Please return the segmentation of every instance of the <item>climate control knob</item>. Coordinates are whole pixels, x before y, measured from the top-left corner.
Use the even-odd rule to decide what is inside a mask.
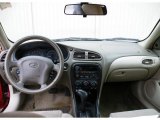
[[[97,86],[97,82],[95,81],[91,81],[90,85],[92,86],[90,87],[96,87]]]
[[[89,82],[88,81],[84,81],[83,84],[86,88],[89,84]]]
[[[81,85],[81,81],[76,81],[75,84],[76,86],[80,86]]]

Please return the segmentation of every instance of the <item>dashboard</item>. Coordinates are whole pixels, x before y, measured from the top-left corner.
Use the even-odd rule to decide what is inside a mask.
[[[63,54],[65,64],[64,65],[64,72],[68,72],[69,75],[71,71],[69,71],[73,64],[77,63],[90,64],[97,64],[101,66],[102,68],[102,78],[103,82],[115,82],[126,81],[145,80],[152,77],[156,72],[158,69],[160,65],[160,61],[157,55],[152,51],[146,49],[142,47],[136,43],[129,42],[111,41],[89,41],[86,40],[82,41],[64,41],[56,42],[57,44],[60,48]],[[52,60],[55,64],[59,62],[59,59],[57,54],[55,50],[48,44],[44,42],[39,41],[35,41],[33,42],[25,43],[23,44],[15,51],[14,56],[15,59],[18,60],[26,56],[41,56],[46,57]],[[70,76],[67,77],[69,78],[63,78],[69,80]]]

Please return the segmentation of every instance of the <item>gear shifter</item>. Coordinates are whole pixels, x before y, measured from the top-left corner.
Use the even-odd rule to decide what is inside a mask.
[[[79,90],[76,90],[77,95],[80,97],[81,101],[81,109],[84,113],[85,110],[85,106],[87,97],[88,97],[88,93],[85,91],[81,89],[77,89]]]

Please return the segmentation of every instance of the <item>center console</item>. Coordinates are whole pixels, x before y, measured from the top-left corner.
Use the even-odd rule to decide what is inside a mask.
[[[86,63],[76,63],[72,65],[71,74],[71,81],[73,93],[75,106],[76,116],[77,117],[99,117],[98,101],[99,91],[100,91],[101,79],[102,74],[101,67],[99,64],[93,63],[92,64]]]

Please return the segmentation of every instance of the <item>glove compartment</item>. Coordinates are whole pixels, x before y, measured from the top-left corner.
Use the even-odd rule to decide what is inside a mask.
[[[126,57],[122,57],[117,59],[113,61],[108,72],[107,76],[106,81],[112,82],[129,81],[144,80],[148,79],[148,78],[153,76],[157,71],[160,65],[160,62],[158,57],[142,56],[130,56]]]

